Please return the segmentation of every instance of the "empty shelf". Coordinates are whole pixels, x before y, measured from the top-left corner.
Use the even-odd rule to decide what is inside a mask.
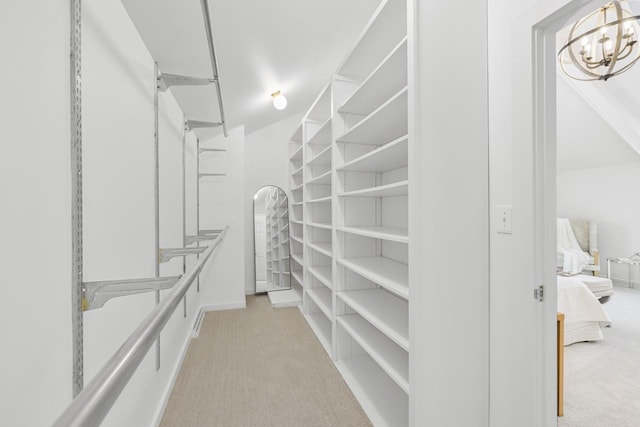
[[[368,322],[358,315],[346,315],[337,317],[337,321],[349,334],[392,379],[407,393],[409,392],[409,381],[408,352],[401,348]]]
[[[326,256],[331,257],[332,255],[332,244],[329,242],[315,242],[311,243],[312,242],[308,243],[309,247]]]
[[[338,231],[380,239],[404,243],[408,243],[408,230],[404,229],[379,226],[344,226],[336,228]]]
[[[337,296],[361,316],[406,351],[409,351],[408,324],[408,303],[407,303],[380,289],[362,290],[338,292]]]
[[[333,289],[332,282],[332,266],[311,266],[307,269],[313,276],[330,289]]]
[[[313,300],[316,304],[327,317],[328,319],[332,319],[332,291],[329,289],[320,287],[318,288],[308,288],[307,293]]]
[[[303,266],[303,261],[302,257],[298,254],[294,253],[291,254],[291,259],[292,259],[300,265]]]
[[[370,280],[396,294],[406,299],[409,297],[408,276],[408,265],[382,257],[355,257],[353,258],[346,258],[338,259],[338,263],[348,268],[358,274]]]
[[[317,228],[330,229],[328,230],[332,229],[332,224],[327,222],[328,223],[322,222],[312,222],[307,224],[310,226],[312,226]]]
[[[331,170],[328,171],[308,181],[307,184],[331,184]]]
[[[332,125],[331,117],[325,121],[317,132],[308,140],[307,144],[311,144],[328,145],[331,143],[331,133]]]
[[[331,146],[328,146],[313,157],[307,163],[310,165],[330,165],[331,163]]]
[[[331,323],[323,313],[313,313],[305,315],[305,317],[310,326],[329,355],[331,356]]]
[[[327,196],[325,197],[318,198],[316,199],[308,200],[308,203],[330,203],[332,198],[330,197],[332,196]]]
[[[337,195],[341,197],[381,197],[402,196],[408,194],[408,181],[406,180],[395,183],[357,190],[344,192]]]
[[[297,270],[293,270],[291,273],[294,279],[302,286],[303,284],[303,277],[302,272]]]
[[[363,119],[336,140],[339,142],[348,142],[364,144],[382,145],[407,133],[408,129],[407,117],[408,107],[407,88],[405,87],[385,103]]]
[[[383,172],[407,166],[408,162],[408,136],[405,135],[366,154],[346,163],[336,170],[343,171],[374,172]]]
[[[359,402],[375,426],[409,426],[408,413],[408,395],[368,356],[364,355],[356,358],[336,361],[336,366]]]
[[[391,95],[407,85],[407,38],[405,37],[363,82],[338,110],[343,113],[368,114],[374,109],[388,99]]]
[[[295,152],[291,155],[290,160],[302,160],[302,155],[303,147],[302,145],[298,148],[297,148]]]

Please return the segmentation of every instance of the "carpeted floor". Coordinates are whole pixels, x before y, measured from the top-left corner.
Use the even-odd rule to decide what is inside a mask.
[[[163,417],[161,427],[196,427],[219,426],[227,427],[294,426],[371,426],[370,422],[306,322],[297,307],[272,309],[266,296],[247,296],[247,309],[212,312],[207,313],[198,338],[192,340]]]
[[[604,339],[598,342],[578,343],[565,347],[565,401],[564,416],[558,419],[558,427],[640,427],[640,288],[615,287],[616,294],[603,306],[612,320],[612,327],[603,329]]]

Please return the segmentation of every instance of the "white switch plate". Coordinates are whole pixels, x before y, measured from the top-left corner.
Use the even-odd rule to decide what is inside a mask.
[[[512,234],[512,205],[498,205],[497,208],[498,217],[497,232],[501,234]]]

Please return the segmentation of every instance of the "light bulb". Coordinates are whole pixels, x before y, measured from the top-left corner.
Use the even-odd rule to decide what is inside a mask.
[[[277,91],[271,94],[274,108],[278,110],[283,110],[287,105],[287,100],[285,96],[279,91]]]

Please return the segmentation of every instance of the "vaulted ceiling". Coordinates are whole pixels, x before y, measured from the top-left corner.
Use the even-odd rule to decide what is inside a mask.
[[[246,134],[308,108],[352,46],[379,4],[379,0],[208,0],[210,8],[227,129],[244,124]],[[161,72],[211,78],[212,73],[200,0],[121,0],[151,54],[158,63]],[[194,120],[218,121],[220,117],[214,86],[202,87],[175,87],[171,89],[187,117]],[[285,110],[277,111],[272,107],[270,93],[280,89],[288,97],[289,105]],[[201,131],[199,136],[204,137],[221,133],[220,129],[212,131]]]

